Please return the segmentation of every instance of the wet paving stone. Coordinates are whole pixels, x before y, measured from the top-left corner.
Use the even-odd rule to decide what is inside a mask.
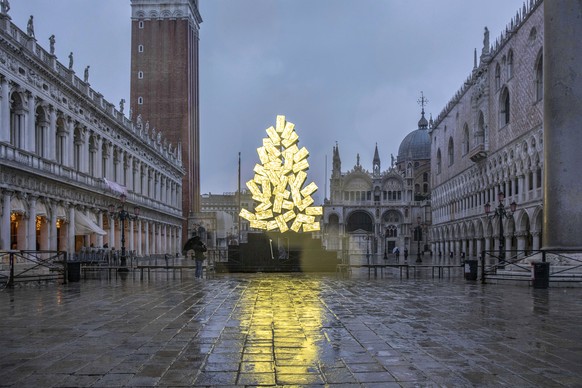
[[[350,279],[341,279],[332,274],[219,274],[213,279],[196,280],[187,275],[173,280],[160,271],[144,281],[131,274],[125,279],[92,279],[66,285],[52,284],[0,290],[0,387],[108,387],[112,386],[209,387],[263,386],[318,387],[572,387],[582,386],[582,338],[579,324],[582,320],[582,289],[533,290],[528,288],[478,284],[459,278],[433,279],[429,277],[404,280],[388,276],[382,279],[372,279],[356,274]]]

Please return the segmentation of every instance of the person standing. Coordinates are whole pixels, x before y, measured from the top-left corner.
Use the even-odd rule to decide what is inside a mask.
[[[194,252],[194,257],[196,266],[195,269],[195,278],[202,278],[202,271],[203,273],[202,265],[205,258],[205,253],[207,249],[206,245],[202,242],[199,236],[195,236],[193,239],[193,244],[192,249]]]

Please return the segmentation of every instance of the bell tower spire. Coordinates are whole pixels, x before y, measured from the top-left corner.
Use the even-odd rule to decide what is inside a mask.
[[[373,162],[373,173],[374,177],[378,177],[380,175],[381,165],[378,149],[377,144],[376,142],[374,155]]]

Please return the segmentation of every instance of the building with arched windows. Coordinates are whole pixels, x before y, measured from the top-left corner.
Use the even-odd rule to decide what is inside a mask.
[[[89,246],[121,248],[121,223],[109,214],[109,205],[120,206],[120,194],[126,195],[126,208],[140,207],[140,218],[125,223],[126,249],[140,255],[181,251],[182,217],[182,180],[184,173],[180,148],[166,140],[161,133],[144,125],[140,115],[133,121],[123,114],[123,102],[118,108],[104,99],[100,93],[91,88],[87,78],[78,79],[70,62],[68,67],[58,62],[52,46],[49,52],[39,45],[36,39],[13,24],[4,7],[0,19],[0,250],[61,250],[71,254]]]
[[[428,227],[431,223],[430,200],[430,153],[429,122],[424,118],[424,108],[417,129],[408,134],[400,144],[397,159],[391,157],[391,164],[387,169],[382,170],[377,144],[373,155],[371,172],[363,168],[358,154],[356,165],[350,170],[342,173],[339,146],[333,148],[333,164],[330,182],[330,198],[325,200],[322,220],[323,228],[323,242],[327,250],[338,250],[346,261],[349,256],[350,264],[377,263],[383,260],[395,260],[395,249],[400,251],[399,259],[404,261],[404,250],[407,250],[412,258],[429,251]]]
[[[463,85],[435,120],[430,130],[432,178],[432,212],[431,243],[437,258],[442,255],[442,259],[452,257],[458,262],[464,252],[467,258],[478,258],[483,250],[527,251],[540,249],[542,228],[543,115],[543,40],[544,22],[542,0],[531,1],[517,12],[504,33],[495,42],[489,43],[489,31],[485,30],[482,50],[478,61],[476,51],[474,69]],[[483,207],[488,203],[494,208],[498,206],[498,196],[501,192],[504,196],[503,204],[508,207],[513,201],[518,206],[512,217],[500,219],[487,217]]]

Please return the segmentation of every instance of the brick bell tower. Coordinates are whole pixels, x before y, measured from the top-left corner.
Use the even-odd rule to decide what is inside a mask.
[[[131,67],[130,100],[131,115],[134,122],[140,113],[144,124],[149,121],[150,128],[157,128],[174,146],[181,144],[183,165],[186,171],[183,181],[182,194],[182,208],[185,219],[182,236],[184,242],[187,238],[187,219],[190,212],[200,211],[200,193],[199,78],[199,30],[202,20],[198,8],[198,0],[131,0],[132,19],[131,46]]]

